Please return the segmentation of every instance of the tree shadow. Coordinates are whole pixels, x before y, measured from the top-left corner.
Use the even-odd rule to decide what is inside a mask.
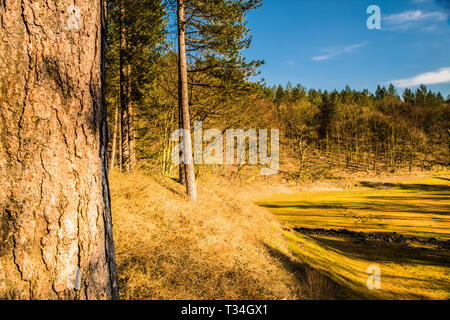
[[[155,179],[155,180],[159,185],[167,190],[173,194],[180,196],[185,196],[184,190],[182,185],[180,184],[179,183],[177,179],[169,178],[165,178],[167,179]]]
[[[297,281],[296,285],[301,286],[296,291],[300,292],[301,298],[313,300],[342,300],[368,298],[362,296],[357,292],[348,287],[341,284],[332,278],[331,274],[323,270],[316,269],[305,263],[300,262],[300,260],[295,260],[278,250],[266,244],[263,244],[266,249],[271,256],[281,263],[285,270],[287,271],[295,277]],[[352,281],[349,279],[344,279],[347,281]]]
[[[331,269],[327,270],[314,268],[307,263],[302,263],[301,255],[293,253],[299,260],[294,260],[278,250],[265,245],[270,255],[278,260],[288,272],[295,275],[299,286],[303,287],[301,291],[305,299],[325,300],[396,299],[404,299],[425,300],[430,298],[424,295],[411,292],[400,293],[385,289],[372,291],[367,289],[364,283],[357,282],[341,274],[344,273],[355,274],[356,270],[339,264],[339,268],[342,272],[335,275]],[[381,267],[385,264],[390,263],[400,264],[404,269],[406,264],[416,267],[417,265],[446,267],[450,262],[448,253],[443,250],[428,250],[417,248],[408,248],[397,246],[387,246],[381,248],[372,244],[363,243],[355,244],[351,240],[343,241],[328,239],[318,236],[310,236],[311,240],[315,241],[326,250],[347,257],[364,261],[372,261]],[[412,276],[403,275],[390,275],[384,274],[383,278],[394,282],[400,280],[421,282],[424,287],[435,288],[443,288],[442,279],[418,279]]]
[[[385,183],[373,182],[364,181],[360,182],[361,186],[379,190],[382,189],[396,189],[416,191],[429,192],[450,192],[450,185],[443,185],[421,184],[403,184]]]
[[[370,241],[360,242],[354,242],[355,239],[345,238],[339,238],[316,236],[309,236],[320,244],[320,245],[328,250],[344,255],[353,259],[375,261],[380,264],[387,263],[405,264],[429,266],[448,267],[450,264],[450,255],[449,250],[433,248],[413,247],[393,243],[375,242]]]
[[[423,272],[427,267],[445,269],[450,265],[450,251],[431,244],[389,242],[316,234],[308,235],[309,239],[334,257],[345,257],[354,261],[373,262],[378,265],[397,266],[384,276],[392,285],[390,290],[367,290],[365,283],[359,282],[359,276],[366,276],[357,267],[342,265],[338,261],[318,260],[313,262],[318,269],[309,266],[309,258],[301,257],[301,251],[292,253],[300,262],[295,261],[276,250],[269,250],[272,256],[283,262],[286,269],[292,272],[298,272],[299,283],[306,285],[309,272],[317,272],[330,289],[328,295],[320,293],[309,295],[321,299],[326,298],[340,299],[430,299],[426,294],[415,292],[405,287],[398,291],[395,285],[404,281],[404,287],[411,283],[430,290],[441,290],[447,286],[450,291],[450,282],[443,282],[441,273],[427,275]],[[355,194],[354,199],[350,199],[345,195],[341,200],[325,201],[316,201],[312,198],[299,201],[280,201],[260,205],[270,210],[287,220],[290,225],[297,225],[292,218],[298,217],[298,222],[326,224],[333,223],[335,228],[343,227],[351,229],[356,224],[346,218],[371,218],[368,224],[362,223],[357,225],[359,232],[366,227],[370,230],[375,226],[379,227],[379,233],[387,232],[384,227],[389,227],[389,219],[395,219],[396,226],[401,230],[405,229],[410,230],[415,224],[409,221],[421,223],[418,230],[412,229],[414,238],[436,237],[436,231],[444,237],[449,222],[450,206],[446,201],[450,199],[450,185],[404,184],[361,182],[362,186],[377,189],[392,189],[416,191],[417,194],[401,193],[397,196],[393,194]],[[439,231],[425,222],[437,220],[441,223]],[[415,278],[414,267],[421,271],[420,278]],[[349,221],[352,226],[342,225],[336,218],[342,218],[342,224]],[[335,268],[325,264],[332,263]],[[400,273],[400,268],[406,272]],[[317,290],[312,285],[312,291]],[[408,274],[409,268],[413,273]],[[441,180],[450,181],[445,178]]]
[[[372,242],[355,242],[350,239],[338,239],[330,237],[309,236],[326,250],[331,251],[349,258],[361,261],[372,261],[383,269],[383,265],[390,265],[394,264],[400,266],[403,271],[401,274],[391,275],[384,274],[382,278],[396,280],[401,280],[412,281],[415,286],[433,289],[441,289],[447,287],[446,291],[450,290],[450,283],[449,279],[443,280],[441,276],[432,277],[431,274],[423,278],[415,277],[414,268],[421,267],[436,267],[447,268],[450,264],[450,250],[434,248],[427,248],[403,246],[399,244],[383,244]],[[403,299],[430,299],[427,296],[408,292],[399,297]],[[392,295],[393,298],[397,298],[399,293],[385,291],[384,294]],[[410,275],[407,274],[409,268],[412,270]]]
[[[300,202],[293,202],[285,203],[281,202],[274,204],[263,204],[259,206],[269,209],[282,209],[305,210],[339,210],[344,212],[351,210],[387,213],[395,213],[402,212],[409,213],[441,215],[446,216],[450,215],[450,205],[446,204],[428,204],[420,205],[400,203],[381,203],[349,201],[316,203],[309,203],[305,201]],[[424,197],[407,198],[383,196],[378,196],[374,197],[368,197],[368,199],[372,199],[384,201],[418,200],[443,200],[450,199],[449,197],[437,198],[438,199]],[[298,213],[294,211],[292,214],[297,215]],[[408,220],[408,218],[404,217],[402,219]],[[316,216],[322,216],[320,213]],[[327,216],[331,216],[328,213]]]

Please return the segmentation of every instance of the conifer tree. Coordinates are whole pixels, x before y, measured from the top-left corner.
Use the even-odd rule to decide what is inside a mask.
[[[141,148],[136,144],[136,138],[138,134],[137,119],[141,111],[142,101],[148,87],[156,76],[155,69],[165,37],[164,7],[161,0],[109,0],[108,5],[108,47],[107,60],[108,64],[107,85],[107,100],[112,108],[118,101],[120,106],[120,125],[121,131],[120,152],[121,156],[119,160],[124,171],[128,172],[133,170],[136,166],[137,150]],[[109,114],[115,114],[112,110]]]
[[[194,167],[192,159],[192,144],[190,135],[191,119],[189,107],[192,103],[189,96],[189,88],[196,87],[208,88],[213,92],[219,91],[228,95],[235,91],[241,90],[250,76],[255,74],[255,70],[262,62],[254,61],[247,62],[241,55],[241,50],[249,47],[251,40],[245,19],[247,11],[261,6],[261,0],[223,0],[213,1],[191,0],[177,0],[176,3],[171,2],[172,7],[176,8],[179,63],[179,111],[183,129],[187,132],[182,139],[183,146],[184,172],[187,193],[190,198],[195,200],[197,196]],[[215,83],[211,79],[220,79],[219,83]],[[180,169],[180,178],[184,175]],[[193,76],[199,73],[203,76]]]

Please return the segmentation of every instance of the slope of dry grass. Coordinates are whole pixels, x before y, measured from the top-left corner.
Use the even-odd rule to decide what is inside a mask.
[[[141,172],[130,175],[114,174],[111,178],[111,183],[114,232],[121,299],[298,299],[311,297],[306,289],[315,281],[322,287],[322,282],[304,270],[289,267],[293,261],[281,228],[275,217],[262,208],[255,206],[248,198],[253,196],[247,185],[245,190],[238,185],[230,187],[229,182],[219,177],[206,176],[201,178],[199,184],[200,197],[198,203],[194,205],[185,198],[182,186],[171,180],[156,176],[151,177]]]

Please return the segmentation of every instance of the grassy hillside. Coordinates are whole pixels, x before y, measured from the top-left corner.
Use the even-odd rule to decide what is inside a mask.
[[[276,218],[247,199],[251,195],[237,186],[231,191],[226,181],[214,176],[208,181],[206,176],[200,183],[200,198],[196,206],[185,198],[183,187],[169,179],[137,173],[132,175],[113,174],[111,181],[113,219],[121,299],[291,299],[308,298],[307,293],[303,292],[305,277],[286,269],[280,258],[291,260],[286,240]]]

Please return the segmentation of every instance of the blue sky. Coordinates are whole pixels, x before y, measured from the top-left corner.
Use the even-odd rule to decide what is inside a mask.
[[[260,68],[261,75],[269,85],[285,84],[290,80],[293,84],[300,83],[308,88],[336,89],[340,90],[348,84],[353,88],[360,90],[367,88],[373,92],[378,84],[387,85],[392,81],[401,93],[405,86],[415,88],[418,83],[426,83],[429,88],[441,92],[446,98],[450,93],[450,0],[390,0],[386,1],[344,0],[337,1],[333,0],[308,1],[303,0],[264,0],[264,6],[248,14],[248,25],[252,32],[253,40],[251,47],[243,53],[248,58],[265,60],[265,65]],[[368,30],[366,23],[370,15],[365,12],[370,5],[377,5],[381,8],[382,30]]]

